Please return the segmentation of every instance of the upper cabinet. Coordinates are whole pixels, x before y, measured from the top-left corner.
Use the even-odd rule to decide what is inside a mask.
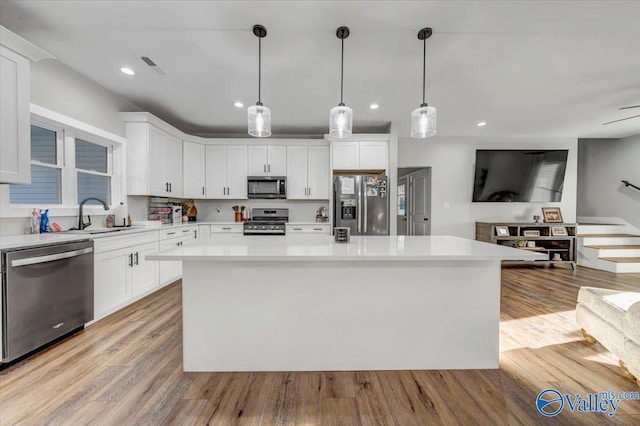
[[[321,146],[287,146],[287,199],[329,199],[330,188],[329,187],[329,147],[325,145]]]
[[[287,147],[278,145],[248,145],[248,176],[286,176],[287,168]]]
[[[0,150],[0,184],[31,184],[31,153],[30,130],[30,62],[53,57],[47,53],[3,27],[0,26]]]
[[[206,198],[220,198],[243,199],[247,199],[247,145],[207,145],[205,148],[205,169],[206,181],[205,186]]]
[[[183,177],[182,140],[151,123],[135,121],[127,122],[125,117],[125,129],[127,141],[127,167],[128,195],[146,195],[172,197],[183,197]]]
[[[185,198],[205,198],[205,146],[201,144],[183,141],[183,194]]]
[[[332,164],[334,170],[386,170],[388,166],[388,141],[336,141],[332,143],[333,149]]]

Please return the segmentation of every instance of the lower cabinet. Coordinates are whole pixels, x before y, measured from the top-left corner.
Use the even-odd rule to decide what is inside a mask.
[[[158,244],[153,242],[107,251],[95,254],[94,261],[94,318],[98,319],[126,305],[132,298],[159,286],[157,262],[146,261],[145,256],[157,251]]]
[[[159,249],[162,251],[182,246],[187,245],[196,240],[198,236],[198,226],[191,226],[187,227],[184,227],[173,230],[161,231],[160,236]],[[181,277],[182,273],[182,261],[160,261],[159,264],[159,278],[160,284],[164,284],[175,281]]]
[[[326,223],[321,223],[312,225],[308,224],[304,225],[286,224],[286,234],[322,234],[327,235],[331,233],[331,228],[330,224]]]

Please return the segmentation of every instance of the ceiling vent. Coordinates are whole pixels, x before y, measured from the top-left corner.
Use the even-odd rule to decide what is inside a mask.
[[[167,73],[160,67],[150,58],[146,56],[141,56],[140,59],[144,62],[155,72],[160,75],[166,75]]]

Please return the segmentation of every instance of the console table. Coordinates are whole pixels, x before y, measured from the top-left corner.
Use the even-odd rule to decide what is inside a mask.
[[[498,222],[494,223],[482,222],[476,222],[476,240],[510,247],[514,247],[548,254],[548,264],[569,264],[574,270],[576,263],[576,223],[512,223]],[[519,241],[525,247],[518,247]],[[533,247],[527,246],[527,243],[533,243]]]

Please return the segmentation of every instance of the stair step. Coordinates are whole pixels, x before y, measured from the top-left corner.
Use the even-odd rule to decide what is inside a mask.
[[[640,235],[626,234],[579,234],[576,236],[584,238],[625,238],[640,237]]]
[[[640,263],[640,257],[602,257],[600,259],[616,263]]]
[[[584,247],[598,249],[603,249],[622,250],[635,250],[640,249],[640,245],[584,245]]]

